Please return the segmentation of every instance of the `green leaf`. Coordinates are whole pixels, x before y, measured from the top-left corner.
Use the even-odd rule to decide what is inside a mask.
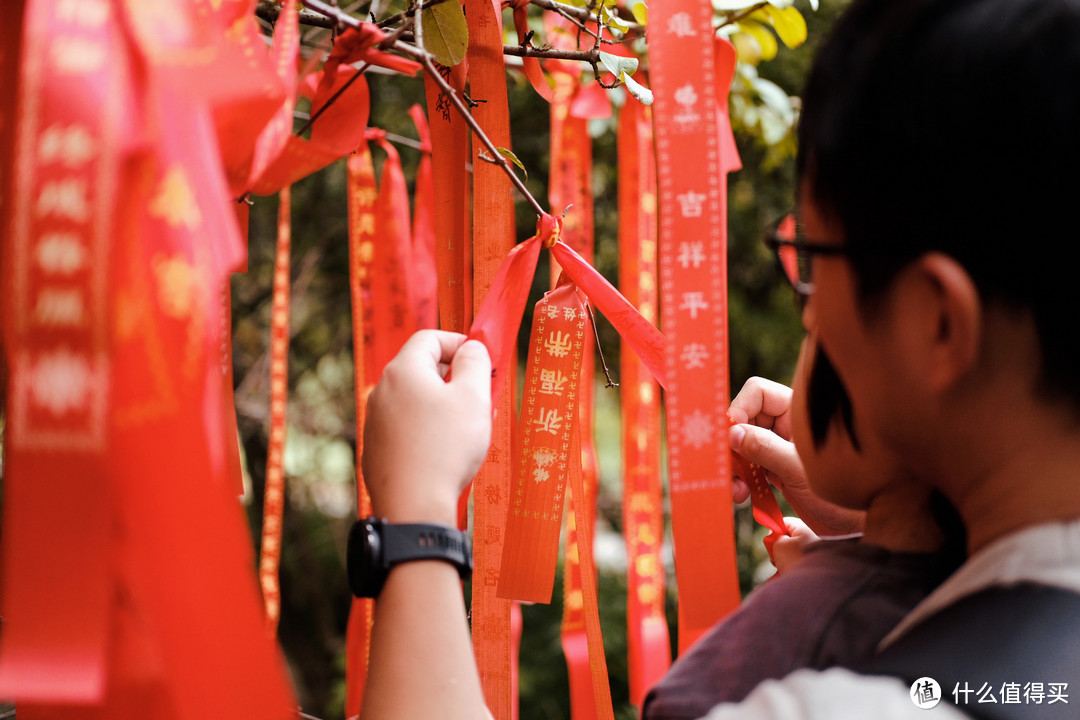
[[[469,40],[468,26],[461,5],[457,2],[452,0],[425,7],[422,12],[423,47],[433,55],[441,65],[449,67],[456,66],[465,58]]]
[[[622,74],[632,75],[638,69],[639,61],[635,58],[624,57],[600,51],[599,56],[601,63],[614,75],[621,78]]]
[[[622,78],[628,92],[635,98],[644,105],[651,105],[653,102],[653,94],[651,90],[643,86],[628,75],[624,74]]]
[[[631,13],[639,25],[647,25],[648,10],[645,2],[638,2],[630,6]]]
[[[768,19],[782,42],[789,48],[794,48],[799,46],[807,40],[807,28],[805,20],[800,12],[795,7],[777,8],[770,5],[763,8],[762,11]]]
[[[507,158],[523,172],[525,181],[528,179],[528,174],[524,165],[512,151],[506,148],[500,147],[496,147],[499,154]]]

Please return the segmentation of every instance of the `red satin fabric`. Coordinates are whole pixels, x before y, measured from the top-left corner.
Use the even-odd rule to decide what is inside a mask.
[[[711,7],[692,0],[675,0],[653,8],[649,41],[659,187],[662,320],[667,342],[667,398],[670,490],[679,592],[679,646],[681,651],[740,603],[736,562],[730,481],[731,462],[724,411],[728,404],[726,252],[726,175],[734,160],[725,156],[719,104],[726,104],[726,87],[717,88],[718,76],[714,54]]]
[[[641,708],[647,690],[665,674],[672,660],[665,611],[665,569],[661,558],[664,518],[660,465],[660,386],[631,349],[628,341],[622,340],[620,387],[622,404],[623,512],[624,535],[627,552],[627,617],[628,673],[631,703]],[[651,111],[635,101],[628,101],[620,111],[618,137],[619,177],[619,277],[627,301],[639,309],[645,321],[656,322],[658,311],[658,288],[656,186]]]

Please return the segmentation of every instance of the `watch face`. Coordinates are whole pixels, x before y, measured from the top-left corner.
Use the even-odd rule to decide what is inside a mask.
[[[381,537],[374,518],[368,518],[355,523],[350,531],[347,549],[347,572],[351,591],[358,597],[376,597],[385,580],[385,571],[380,561],[382,554]]]

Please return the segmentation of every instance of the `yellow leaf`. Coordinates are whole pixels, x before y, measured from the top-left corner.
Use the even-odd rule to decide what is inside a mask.
[[[750,36],[756,42],[760,49],[761,59],[766,61],[774,58],[778,51],[778,45],[775,37],[766,27],[759,22],[749,18],[739,22],[737,25],[740,30]]]
[[[646,2],[638,2],[630,6],[631,11],[636,22],[640,25],[646,25],[648,12]]]
[[[789,48],[795,48],[804,43],[807,38],[807,26],[801,13],[794,6],[781,9],[767,4],[762,10],[782,42]]]

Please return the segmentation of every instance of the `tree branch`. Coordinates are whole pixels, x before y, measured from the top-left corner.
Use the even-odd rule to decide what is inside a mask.
[[[301,24],[328,29],[332,29],[338,24],[334,19],[323,14],[302,9],[299,12],[299,20]],[[256,16],[272,24],[276,22],[283,8],[271,0],[260,0],[256,7]]]
[[[468,110],[463,101],[454,89],[437,70],[429,53],[422,49],[397,40],[393,43],[392,48],[421,62],[425,70],[463,118],[474,134],[508,176],[513,185],[536,212],[542,216],[546,212],[514,171],[509,161],[501,153]],[[300,0],[307,6],[353,28],[359,28],[362,22],[319,0]]]
[[[723,27],[739,22],[755,12],[770,4],[767,2],[760,2],[753,6],[740,11],[732,11],[727,14],[722,22],[714,30],[718,30]]]

